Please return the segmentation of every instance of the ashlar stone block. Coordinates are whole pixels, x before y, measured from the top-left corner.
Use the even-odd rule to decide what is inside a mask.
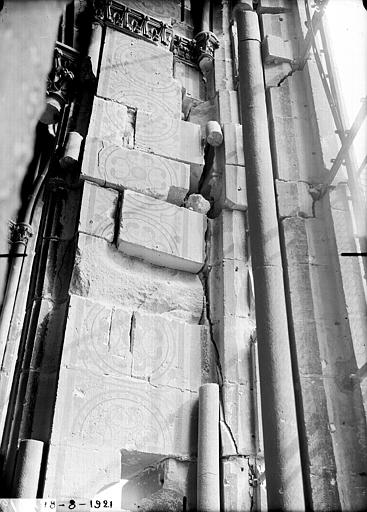
[[[225,151],[225,158],[226,164],[245,166],[242,133],[242,125],[238,124],[230,123],[225,123],[223,126],[224,137]]]
[[[231,90],[219,90],[218,95],[219,109],[220,121],[222,124],[226,123],[230,123],[239,124],[239,104],[238,95],[237,91]]]
[[[274,62],[293,62],[293,57],[292,50],[290,42],[286,42],[280,37],[272,35],[266,35],[263,41],[263,52],[265,59],[265,63]]]
[[[119,379],[122,375],[131,375],[132,355],[130,349],[130,330],[132,313],[127,310],[113,308],[72,294],[70,301],[62,360],[62,366],[69,368],[79,369],[95,375],[109,375]]]
[[[201,128],[199,125],[170,117],[166,115],[158,117],[142,110],[138,110],[136,121],[135,146],[138,149],[166,157],[192,164],[203,165],[203,152]]]
[[[235,442],[237,448],[237,452],[227,453],[222,453],[222,456],[239,455],[251,455],[256,456],[257,452],[256,418],[256,414],[253,391],[249,385],[245,385],[232,383],[224,383],[222,387],[223,409],[225,423],[228,427]]]
[[[199,325],[190,324],[162,317],[161,315],[150,315],[136,312],[134,316],[134,324],[132,345],[133,349],[133,359],[132,376],[145,379],[155,385],[162,385],[197,391],[201,383],[201,336],[205,334],[206,327]]]
[[[104,50],[104,56],[101,66],[97,94],[128,106],[150,112],[156,117],[169,117],[180,119],[181,115],[181,84],[172,78],[173,68],[173,54],[167,50],[152,44],[119,32],[115,30],[107,29]]]
[[[93,140],[98,139],[119,146],[133,148],[134,144],[135,116],[136,112],[132,109],[115,102],[95,97],[88,131],[88,138]]]
[[[206,217],[199,213],[172,205],[131,191],[126,191],[123,198],[120,231],[118,237],[118,246],[119,250],[131,256],[141,258],[151,263],[158,265],[194,273],[199,272],[203,265],[205,256],[204,238],[206,226]]]
[[[164,386],[152,386],[147,382],[122,376],[118,379],[108,375],[96,375],[83,369],[72,369],[61,366],[55,409],[55,417],[51,443],[60,446],[60,452],[56,456],[60,456],[75,445],[87,451],[107,449],[119,454],[122,450],[126,450],[183,457],[190,457],[195,454],[197,440],[190,426],[197,421],[197,393]]]
[[[247,210],[247,201],[246,182],[245,167],[234,165],[225,165],[224,182],[224,203],[226,207],[235,210]]]
[[[79,225],[79,230],[91,235],[100,237],[111,243],[114,237],[115,221],[117,210],[118,196],[118,192],[110,189],[103,188],[93,184],[86,182],[84,186],[81,211]]]
[[[103,239],[80,233],[78,239],[77,254],[70,289],[71,293],[128,310],[139,310],[150,313],[164,314],[189,322],[198,323],[202,313],[203,303],[203,290],[201,282],[197,275],[187,272],[183,272],[153,265],[139,259],[127,256]]]
[[[128,149],[100,140],[87,139],[82,168],[82,178],[105,186],[120,189],[130,189],[174,204],[181,205],[189,189],[190,181],[190,166],[186,164],[144,152]]]

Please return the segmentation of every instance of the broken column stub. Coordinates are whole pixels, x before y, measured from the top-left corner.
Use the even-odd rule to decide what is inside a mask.
[[[203,265],[205,255],[204,238],[206,226],[206,220],[205,216],[196,212],[182,208],[130,191],[126,191],[123,196],[120,230],[118,237],[118,246],[119,250],[131,256],[138,257],[156,265],[194,273],[199,272]]]
[[[189,189],[190,179],[190,168],[187,164],[158,156],[148,153],[125,148],[101,139],[87,138],[82,168],[82,179],[95,182],[101,185],[119,189],[131,189],[143,194],[167,201],[173,204],[181,205]]]
[[[197,491],[197,509],[201,512],[217,512],[220,508],[219,462],[219,388],[217,384],[209,383],[201,386],[199,392],[199,418],[198,441]]]

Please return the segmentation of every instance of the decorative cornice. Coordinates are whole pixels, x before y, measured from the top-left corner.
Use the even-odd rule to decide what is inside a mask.
[[[213,59],[215,50],[219,45],[219,41],[213,33],[209,32],[202,32],[194,39],[190,39],[174,33],[173,28],[159,20],[126,6],[115,0],[94,0],[94,14],[97,21],[120,31],[145,40],[168,49],[174,54],[176,58],[192,65],[196,65],[205,57]]]
[[[166,24],[152,17],[128,7],[114,0],[95,0],[94,5],[96,19],[123,32],[128,33],[140,38],[145,39],[168,48],[170,48],[173,36],[173,29]]]

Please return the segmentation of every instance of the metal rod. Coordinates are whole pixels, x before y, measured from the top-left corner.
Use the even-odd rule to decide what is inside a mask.
[[[255,294],[256,319],[258,346],[265,461],[267,479],[268,510],[277,510],[302,511],[305,507],[293,379],[281,253],[275,197],[264,82],[261,54],[261,41],[257,14],[238,3],[234,10],[237,20],[241,109],[243,133],[249,220]]]
[[[350,130],[346,136],[332,166],[330,170],[329,175],[325,183],[325,186],[329,186],[333,181],[351,146],[364,120],[367,115],[367,100],[366,98],[362,100],[362,104],[356,117]]]
[[[325,0],[323,4],[319,9],[315,11],[309,24],[308,30],[305,37],[303,44],[302,52],[300,56],[297,60],[297,69],[303,69],[307,61],[312,44],[315,37],[315,34],[319,29],[325,10],[327,4],[329,0]]]

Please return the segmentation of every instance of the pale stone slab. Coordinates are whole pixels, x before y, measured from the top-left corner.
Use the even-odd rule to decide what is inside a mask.
[[[246,182],[245,167],[234,165],[225,165],[224,182],[224,200],[225,206],[234,210],[247,210],[247,201]]]
[[[95,97],[88,131],[88,135],[89,139],[98,139],[119,146],[133,148],[134,144],[135,116],[135,111],[113,101],[110,101]]]
[[[162,385],[197,391],[201,383],[201,337],[205,335],[206,327],[199,325],[195,325],[168,319],[158,315],[149,315],[136,312],[134,316],[133,345],[133,359],[132,376],[148,380],[155,385]]]
[[[182,208],[130,191],[126,191],[123,198],[120,231],[118,237],[118,246],[119,250],[131,256],[141,258],[154,264],[195,273],[200,271],[204,263],[205,254],[204,239],[206,224],[206,217],[196,212]]]
[[[129,310],[116,309],[72,294],[70,301],[70,306],[68,316],[62,360],[62,365],[68,368],[79,369],[95,375],[110,375],[118,379],[123,375],[131,376],[132,355],[130,349],[130,331],[132,314]]]
[[[84,370],[66,368],[62,366],[60,372],[58,391],[56,400],[54,426],[50,442],[59,446],[61,451],[58,456],[67,448],[73,449],[76,444],[80,449],[91,450],[107,450],[120,454],[121,449],[158,454],[189,457],[196,452],[196,438],[190,426],[196,423],[197,393],[163,386],[153,386],[146,382],[122,376],[118,379],[108,375],[95,375]],[[92,472],[96,469],[91,467]]]
[[[233,512],[241,512],[252,509],[253,505],[251,498],[252,490],[249,484],[249,463],[248,459],[238,457],[227,460],[222,460],[221,464],[223,479],[226,483],[223,487],[223,491],[222,496],[224,509]],[[259,510],[257,506],[255,510]]]
[[[91,299],[131,310],[139,309],[147,312],[163,314],[189,322],[197,323],[202,313],[203,301],[203,289],[199,277],[193,274],[151,265],[136,258],[131,258],[123,254],[103,239],[79,233],[76,259],[70,289],[71,293],[84,296]]]
[[[104,56],[101,66],[97,94],[102,97],[108,98],[133,108],[141,109],[151,113],[156,117],[167,116],[181,119],[181,85],[172,78],[173,68],[173,56],[171,52],[152,44],[119,32],[115,30],[107,29],[104,47]]]
[[[263,48],[263,52],[266,63],[273,62],[293,62],[293,54],[291,45],[289,41],[285,41],[280,37],[267,34],[262,42]]]
[[[174,204],[181,205],[189,189],[190,181],[190,167],[186,164],[144,152],[124,148],[99,140],[87,139],[82,168],[82,178],[102,185],[108,186],[122,190],[127,188],[160,199],[165,200]]]
[[[215,219],[209,220],[212,224],[213,242],[211,254],[211,264],[221,262],[223,259],[228,260],[238,260],[247,261],[249,258],[249,249],[246,231],[246,215],[244,212],[235,210],[222,210],[221,214]]]
[[[253,359],[252,346],[255,333],[255,322],[249,318],[245,318],[229,315],[220,320],[214,327],[215,337],[218,343],[223,377],[226,382],[238,383],[247,386],[251,386],[252,380],[255,376],[253,370]],[[253,405],[249,404],[251,410]]]
[[[267,13],[273,14],[278,13],[289,11],[291,7],[289,0],[259,0],[258,5],[258,11],[260,14]]]
[[[285,182],[276,180],[276,187],[278,210],[280,218],[293,216],[308,217],[313,217],[313,199],[309,192],[309,185],[303,182]]]
[[[213,305],[213,312],[216,318],[221,318],[222,313],[227,316],[233,315],[238,317],[247,318],[250,316],[251,296],[250,298],[249,269],[247,263],[241,260],[225,260],[221,263],[215,264],[210,275],[211,282],[210,289],[211,304]],[[222,301],[218,301],[216,297],[223,297]]]
[[[229,90],[218,90],[218,96],[219,110],[220,120],[221,124],[228,123],[240,124],[239,115],[239,104],[238,95],[237,91]]]
[[[242,125],[238,124],[230,123],[225,123],[223,126],[224,137],[225,151],[225,160],[226,164],[245,166],[244,157],[243,145],[242,132]]]
[[[113,190],[104,188],[85,182],[84,186],[79,225],[79,230],[91,235],[100,237],[111,243],[112,243],[114,236],[115,222],[117,210],[118,196],[118,192]]]
[[[204,84],[200,70],[194,67],[188,65],[178,60],[174,64],[174,74],[175,78],[179,81],[181,85],[185,90],[188,97],[197,100],[201,100],[205,99],[205,88]]]
[[[222,455],[257,455],[256,428],[256,415],[253,391],[251,389],[252,385],[245,385],[234,383],[229,383],[225,382],[222,387],[223,409],[225,422],[234,438],[237,449],[234,453],[222,453]]]
[[[47,467],[45,479],[45,487],[43,493],[43,498],[64,499],[68,504],[71,495],[74,499],[80,499],[89,500],[102,489],[111,484],[119,481],[121,477],[121,457],[119,451],[108,446],[107,443],[103,446],[99,445],[94,448],[77,446],[75,443],[71,444],[57,444],[51,443],[47,460]],[[64,414],[67,415],[67,409]]]
[[[201,129],[199,125],[166,116],[158,118],[150,113],[138,109],[136,121],[135,147],[148,152],[185,162],[202,165],[203,163],[203,153]]]

